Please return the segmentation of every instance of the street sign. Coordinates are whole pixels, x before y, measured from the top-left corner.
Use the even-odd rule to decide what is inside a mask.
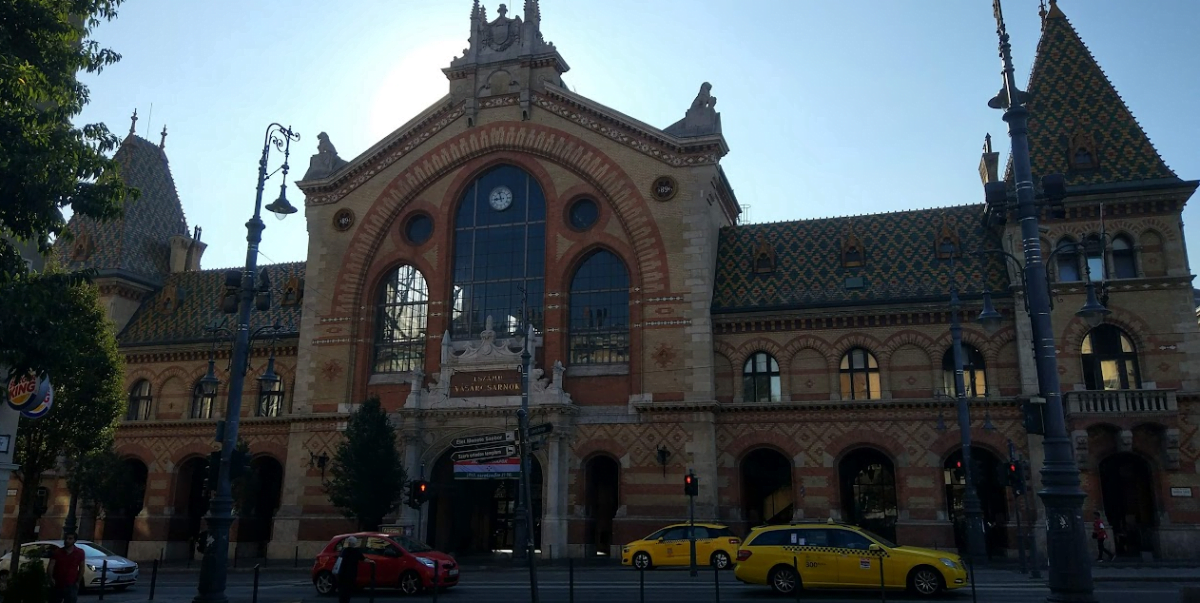
[[[550,423],[545,423],[534,426],[528,428],[529,437],[535,437],[552,432],[553,425]]]
[[[508,458],[516,454],[515,446],[511,445],[506,445],[459,451],[452,453],[452,461],[467,461],[472,460],[477,461]]]
[[[452,441],[453,448],[459,448],[509,443],[515,440],[513,432],[496,432],[482,435],[457,438]]]

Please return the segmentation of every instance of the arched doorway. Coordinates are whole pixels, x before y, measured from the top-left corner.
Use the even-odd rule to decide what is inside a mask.
[[[249,474],[234,483],[235,501],[238,509],[237,548],[236,554],[240,557],[266,557],[268,545],[272,536],[273,518],[279,506],[283,481],[283,468],[279,461],[269,456],[264,455],[252,459]]]
[[[1133,453],[1121,452],[1104,459],[1100,464],[1100,477],[1105,517],[1115,537],[1116,554],[1138,556],[1153,549],[1152,533],[1157,521],[1152,474],[1147,461]]]
[[[104,515],[101,543],[121,555],[127,555],[130,542],[135,539],[134,524],[137,515],[143,510],[146,487],[148,480],[148,467],[141,460],[134,458],[122,460],[123,480],[129,488],[128,497],[124,498],[122,507],[103,509]]]
[[[596,455],[585,464],[586,487],[585,497],[587,518],[584,537],[584,542],[598,555],[609,555],[612,547],[613,522],[619,503],[619,478],[620,464],[614,459],[606,455]]]
[[[839,477],[843,511],[846,521],[876,533],[890,540],[895,540],[895,527],[898,513],[894,462],[881,452],[870,448],[861,448],[848,453],[839,464]]]
[[[972,477],[981,506],[985,532],[986,549],[989,555],[1004,556],[1008,545],[1007,525],[1008,519],[1008,494],[1001,480],[1007,468],[995,455],[988,450],[972,446],[971,451],[973,470]],[[965,515],[963,509],[963,498],[966,487],[966,477],[962,462],[962,450],[960,447],[946,459],[943,471],[948,515],[954,526],[955,543],[960,550],[966,550]]]
[[[425,533],[418,535],[436,549],[459,556],[513,550],[513,544],[519,479],[474,479],[456,475],[449,450],[435,462],[431,478],[431,498],[426,510],[428,514]],[[542,470],[535,457],[531,462],[531,477],[530,488],[533,506],[534,534],[535,547],[540,545],[540,529],[542,517]]]
[[[792,520],[794,505],[792,482],[792,465],[789,459],[773,449],[760,448],[748,453],[741,462],[740,469],[743,509],[744,516],[750,526],[786,523]]]
[[[174,509],[168,534],[171,555],[176,558],[185,558],[193,555],[195,538],[205,529],[203,520],[209,509],[209,493],[203,488],[207,470],[208,458],[196,457],[183,462],[177,471],[174,495]]]

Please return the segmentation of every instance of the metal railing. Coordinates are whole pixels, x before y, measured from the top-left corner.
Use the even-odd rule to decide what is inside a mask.
[[[1149,390],[1123,390],[1079,391],[1067,392],[1068,412],[1073,415],[1111,415],[1165,413],[1174,413],[1178,411],[1176,390],[1156,389]]]

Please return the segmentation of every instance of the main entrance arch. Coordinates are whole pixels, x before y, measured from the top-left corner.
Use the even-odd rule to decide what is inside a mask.
[[[128,479],[127,485],[132,489],[122,501],[124,505],[120,508],[105,509],[101,541],[105,546],[122,555],[128,555],[129,542],[135,539],[134,521],[144,507],[144,500],[148,478],[148,466],[137,458],[129,458],[122,461],[122,469]]]
[[[1007,492],[1000,480],[1001,473],[1006,469],[995,455],[988,450],[973,446],[970,451],[974,471],[972,477],[981,506],[985,532],[986,547],[989,555],[1003,556],[1008,545],[1007,525],[1008,519]],[[962,463],[963,456],[961,447],[947,458],[943,468],[948,518],[953,522],[955,542],[959,550],[966,550],[965,514],[963,508],[963,499],[966,489],[966,478]]]
[[[1100,477],[1105,517],[1115,537],[1116,555],[1140,555],[1143,551],[1153,551],[1152,532],[1157,523],[1152,474],[1149,464],[1140,456],[1127,452],[1121,452],[1104,459],[1100,464]]]
[[[897,502],[895,469],[893,461],[880,451],[870,448],[860,448],[847,454],[839,465],[839,477],[843,511],[846,521],[869,530],[891,540],[895,540],[895,529],[898,512]]]
[[[460,556],[513,550],[515,515],[518,498],[518,479],[465,479],[455,477],[454,466],[449,450],[435,462],[431,478],[432,491],[428,508],[425,534],[420,535],[436,549]],[[535,457],[531,462],[531,475],[530,488],[533,507],[534,535],[535,546],[540,546],[542,510],[542,468]]]
[[[595,455],[585,465],[586,490],[585,495],[587,520],[585,529],[584,542],[597,554],[607,555],[611,553],[613,527],[613,523],[619,503],[620,466],[618,461],[607,455]]]
[[[263,455],[253,459],[250,466],[251,471],[237,487],[239,491],[235,492],[238,508],[237,548],[235,553],[240,557],[266,557],[268,545],[272,538],[273,519],[280,503],[283,480],[283,468],[280,462],[272,457]]]
[[[766,448],[759,448],[746,455],[741,462],[740,469],[743,510],[744,516],[750,526],[786,523],[792,520],[794,505],[794,500],[792,484],[792,465],[790,460],[782,454],[774,450]]]
[[[203,528],[203,519],[209,510],[209,500],[204,485],[208,463],[206,458],[194,457],[181,464],[176,475],[173,514],[171,518],[168,537],[170,555],[174,558],[187,558],[194,553],[193,545]]]

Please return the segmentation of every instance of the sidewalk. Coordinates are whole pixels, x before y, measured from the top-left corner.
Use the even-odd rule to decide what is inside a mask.
[[[1155,562],[1121,563],[1117,562],[1092,565],[1092,574],[1094,582],[1189,582],[1200,583],[1200,565],[1180,562]],[[987,584],[1010,583],[1014,578],[1035,581],[1019,571],[1019,567],[1014,564],[1007,564],[975,569],[976,584]],[[1040,583],[1046,581],[1047,569],[1042,567]]]

